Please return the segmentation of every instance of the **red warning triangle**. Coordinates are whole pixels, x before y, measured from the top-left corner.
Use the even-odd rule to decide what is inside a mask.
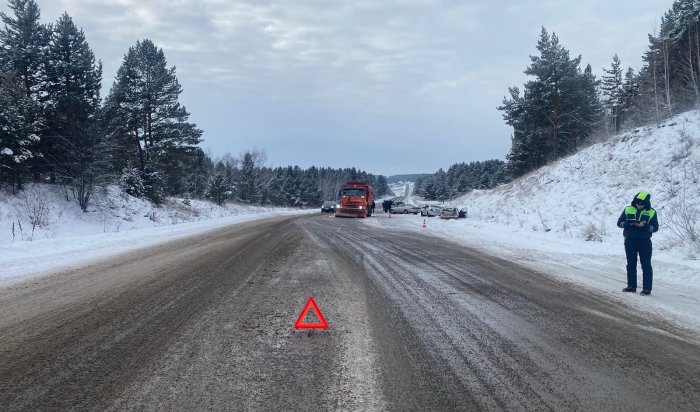
[[[295,324],[294,325],[294,329],[328,329],[328,325],[325,318],[321,312],[312,296],[310,296],[306,303]],[[320,322],[317,323],[304,323],[304,319],[310,309],[312,308]]]

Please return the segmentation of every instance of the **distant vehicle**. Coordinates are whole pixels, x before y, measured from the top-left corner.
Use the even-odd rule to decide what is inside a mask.
[[[465,207],[461,209],[460,208],[458,217],[461,218],[467,218],[468,216],[468,211],[466,207]]]
[[[336,203],[333,201],[326,201],[322,204],[321,208],[321,212],[323,213],[327,212],[334,213],[336,208]]]
[[[340,205],[335,210],[335,217],[356,217],[361,218],[370,217],[374,210],[375,205],[374,200],[374,190],[368,183],[357,181],[348,181],[339,191]]]
[[[430,217],[439,216],[442,210],[442,207],[434,205],[424,205],[421,209],[421,216],[428,217]]]
[[[412,204],[400,202],[395,202],[391,209],[390,208],[390,213],[394,213],[394,214],[398,213],[407,214],[409,213],[416,214],[420,213],[421,209],[420,207]]]
[[[440,218],[443,219],[457,219],[459,216],[459,211],[457,208],[451,207],[447,207],[449,208],[443,208],[442,213],[441,211]]]
[[[401,201],[393,201],[391,204],[389,209],[389,213],[402,213],[397,210],[401,210],[405,205],[405,202]]]

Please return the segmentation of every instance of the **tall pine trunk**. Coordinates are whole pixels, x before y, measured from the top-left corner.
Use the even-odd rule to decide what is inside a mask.
[[[669,43],[668,38],[664,37],[662,44],[662,56],[664,67],[664,79],[665,97],[668,114],[673,115],[671,103],[670,78],[670,47]]]
[[[688,53],[687,60],[688,64],[687,71],[687,80],[695,95],[695,100],[697,103],[699,96],[698,84],[693,63],[692,39],[691,32],[692,27],[688,27]]]
[[[697,21],[695,24],[695,34],[696,66],[700,74],[700,32]],[[700,90],[698,90],[697,83],[695,88],[696,96],[696,105],[700,103]],[[689,37],[690,39],[690,34]]]

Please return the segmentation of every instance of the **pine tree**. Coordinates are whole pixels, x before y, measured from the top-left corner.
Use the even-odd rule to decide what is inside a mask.
[[[603,68],[605,75],[603,75],[601,87],[604,98],[606,111],[609,118],[613,133],[618,133],[621,129],[624,94],[623,86],[621,62],[616,53],[612,61],[610,69]]]
[[[152,41],[145,39],[129,49],[118,72],[117,77],[105,104],[107,126],[110,139],[114,140],[127,156],[115,156],[115,168],[119,170],[128,160],[133,161],[144,175],[144,180],[151,181],[153,193],[146,194],[154,200],[161,198],[156,192],[164,194],[165,182],[170,181],[173,174],[180,174],[188,162],[183,161],[192,157],[196,151],[196,146],[201,140],[202,131],[193,124],[188,122],[189,112],[177,101],[182,90],[175,74],[175,67],[167,68],[167,64],[163,51],[155,46]],[[172,167],[179,164],[184,167]]]
[[[32,149],[38,138],[34,133],[35,125],[31,119],[36,104],[26,95],[24,85],[18,74],[12,70],[0,74],[0,181],[8,182],[14,191],[22,190],[22,176],[27,164],[35,155]]]
[[[636,105],[639,98],[640,86],[640,74],[636,73],[632,67],[629,66],[625,74],[623,88],[622,117],[623,125],[627,120],[632,124],[638,124],[640,120]]]
[[[660,59],[659,42],[655,35],[648,34],[649,46],[643,57],[645,64],[640,73],[640,101],[638,105],[642,114],[642,122],[652,120],[658,123],[661,119],[661,90]]]
[[[18,167],[19,179],[25,172],[25,165],[31,167],[35,180],[39,180],[44,168],[41,162],[45,142],[40,138],[43,127],[42,105],[45,98],[45,58],[48,45],[48,38],[49,28],[40,23],[40,12],[39,8],[34,0],[9,0],[9,7],[13,12],[13,16],[9,16],[4,13],[0,13],[0,18],[5,26],[0,32],[0,68],[3,72],[14,71],[20,80],[24,95],[28,100],[17,104],[27,108],[27,103],[32,103],[24,113],[26,117],[23,123],[30,128],[29,135],[33,136],[31,144],[26,149],[31,151],[33,155],[29,161],[20,163]]]
[[[548,146],[547,161],[558,159],[566,150],[566,145],[562,144],[561,132],[570,133],[574,132],[568,129],[566,122],[572,116],[572,112],[578,109],[571,98],[572,93],[579,84],[580,72],[579,66],[581,57],[570,59],[568,50],[564,49],[559,43],[558,37],[554,33],[550,36],[543,27],[537,48],[540,52],[540,56],[531,56],[531,65],[525,70],[525,74],[536,77],[535,79],[526,83],[526,95],[532,103],[539,117],[538,123],[547,127]]]
[[[255,184],[256,180],[256,167],[252,153],[246,151],[241,162],[241,171],[239,185],[240,186],[239,193],[239,200],[246,203],[254,203],[256,194],[255,192],[256,186]]]
[[[92,188],[98,173],[97,166],[101,153],[100,146],[100,134],[94,126],[100,105],[100,91],[102,75],[101,63],[95,61],[94,54],[87,44],[84,33],[76,27],[68,14],[64,13],[53,28],[47,56],[47,67],[46,71],[47,89],[46,119],[47,129],[44,134],[47,142],[45,155],[52,166],[52,181],[57,174],[62,182],[71,185],[75,191],[78,202],[82,209],[86,211],[92,192]]]
[[[210,157],[205,154],[200,148],[197,148],[190,161],[189,168],[187,166],[188,174],[186,178],[187,186],[185,190],[187,195],[197,198],[205,197],[208,187],[210,178],[213,173],[214,165]],[[228,175],[228,170],[225,168],[227,185],[230,187],[232,183]]]
[[[517,87],[509,88],[511,98],[503,98],[503,103],[498,109],[504,112],[504,119],[513,129],[511,152],[508,156],[508,174],[514,177],[534,169],[575,151],[581,143],[588,139],[599,115],[599,104],[595,90],[597,83],[589,68],[581,73],[580,66],[581,56],[571,59],[568,51],[562,46],[554,33],[550,36],[543,27],[537,47],[540,56],[530,56],[531,64],[524,73],[535,78],[526,83],[522,97]]]
[[[568,124],[568,132],[562,134],[565,143],[567,147],[567,154],[575,153],[589,138],[601,124],[603,120],[603,107],[598,94],[599,82],[593,74],[591,65],[587,65],[582,74],[577,80],[577,85],[572,89],[571,102],[576,109],[570,111],[571,115],[567,122]]]
[[[207,190],[207,197],[219,205],[222,205],[226,200],[230,194],[230,190],[226,182],[225,170],[222,168],[217,167],[217,168],[212,177]]]
[[[0,13],[0,18],[5,25],[4,29],[0,30],[0,60],[3,70],[13,70],[18,73],[23,85],[26,97],[38,102],[43,98],[44,84],[45,57],[48,46],[49,32],[50,28],[40,23],[40,12],[39,8],[34,0],[9,0],[9,6],[15,17]]]

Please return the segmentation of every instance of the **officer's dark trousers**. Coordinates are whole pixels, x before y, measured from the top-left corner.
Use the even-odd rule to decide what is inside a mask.
[[[643,273],[643,289],[650,290],[652,289],[653,270],[651,265],[652,249],[652,244],[651,239],[642,239],[626,238],[624,243],[627,261],[627,283],[628,287],[637,288],[637,255],[638,253]]]

